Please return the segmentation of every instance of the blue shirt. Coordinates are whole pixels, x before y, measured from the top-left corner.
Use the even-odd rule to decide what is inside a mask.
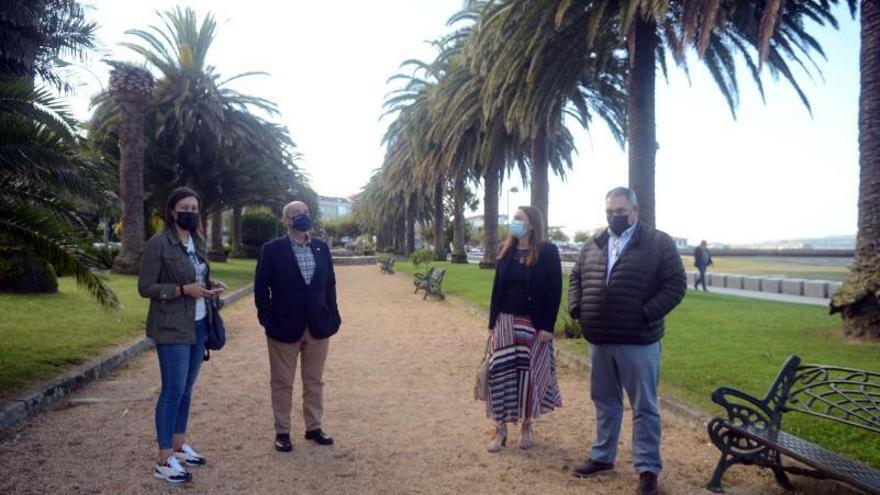
[[[630,241],[636,229],[638,222],[637,222],[625,230],[619,237],[616,235],[610,229],[608,230],[609,236],[606,275],[606,285],[610,280],[610,275],[613,267],[623,253],[627,245]]]

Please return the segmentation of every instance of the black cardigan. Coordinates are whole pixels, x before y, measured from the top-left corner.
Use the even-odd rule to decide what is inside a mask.
[[[560,259],[558,249],[553,243],[545,243],[541,248],[536,266],[531,267],[528,291],[528,299],[531,305],[530,317],[537,330],[544,330],[553,332],[558,313],[561,298],[562,286],[562,275]],[[516,256],[516,249],[511,249],[503,259],[499,260],[494,279],[490,306],[489,329],[494,328],[495,321],[500,311],[500,304],[507,272],[511,263],[515,262]]]

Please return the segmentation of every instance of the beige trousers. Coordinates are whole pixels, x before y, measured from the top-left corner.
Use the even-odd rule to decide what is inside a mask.
[[[329,347],[329,339],[314,339],[307,330],[302,338],[297,343],[285,343],[267,337],[270,367],[270,387],[276,433],[285,434],[290,433],[293,385],[296,371],[297,360],[301,355],[301,363],[300,367],[303,386],[302,401],[306,432],[321,428],[321,420],[323,413],[323,404],[322,400],[323,386],[322,376],[325,362]]]

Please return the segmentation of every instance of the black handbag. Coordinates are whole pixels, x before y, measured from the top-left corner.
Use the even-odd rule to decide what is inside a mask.
[[[225,326],[220,313],[220,308],[222,308],[224,301],[220,299],[205,299],[207,311],[208,323],[208,328],[207,337],[205,345],[206,349],[204,359],[207,362],[210,358],[210,350],[219,350],[223,348],[225,344],[226,336]]]

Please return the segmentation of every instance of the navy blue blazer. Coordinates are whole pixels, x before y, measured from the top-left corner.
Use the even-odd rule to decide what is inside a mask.
[[[327,244],[317,239],[311,238],[311,246],[316,265],[310,284],[306,284],[293,251],[288,236],[264,243],[257,263],[254,286],[254,296],[260,324],[264,327],[267,336],[278,341],[292,343],[298,342],[303,336],[307,327],[311,336],[317,339],[327,338],[338,332],[341,322],[336,299],[336,283],[331,254]]]
[[[561,299],[562,285],[561,261],[558,249],[554,244],[547,242],[541,247],[537,264],[531,268],[531,273],[528,285],[528,297],[531,307],[530,317],[537,330],[545,330],[550,332],[554,330]],[[498,262],[495,274],[490,304],[490,315],[488,328],[493,329],[497,317],[500,312],[500,301],[510,265],[515,262],[516,254],[516,249],[511,249],[505,257]]]

